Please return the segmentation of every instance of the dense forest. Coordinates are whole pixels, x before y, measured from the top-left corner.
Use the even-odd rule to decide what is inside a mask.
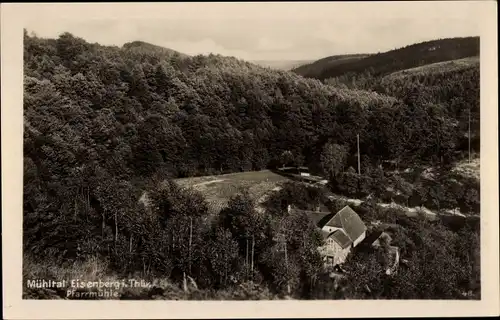
[[[479,104],[479,60],[474,57],[464,61],[458,60],[457,66],[450,64],[445,64],[441,67],[430,67],[410,69],[404,73],[396,73],[381,77],[374,76],[369,73],[354,75],[350,73],[342,76],[326,79],[325,83],[338,87],[371,91],[395,97],[403,101],[408,105],[419,105],[434,104],[438,109],[446,110],[452,119],[454,130],[466,134],[470,123],[471,129],[471,141],[475,150],[479,152],[479,125],[480,121]],[[463,148],[467,143],[468,136],[464,135],[456,142],[462,145],[458,149]]]
[[[408,77],[403,80],[378,81],[378,92],[325,83],[289,72],[265,68],[234,58],[214,55],[192,56],[137,41],[118,47],[95,45],[66,32],[56,39],[44,39],[24,32],[24,200],[23,243],[25,252],[38,262],[49,256],[55,265],[66,265],[93,257],[110,261],[111,269],[120,274],[140,273],[170,277],[177,282],[186,273],[193,277],[201,288],[226,288],[234,283],[250,279],[267,284],[275,292],[287,292],[296,297],[318,297],[314,284],[321,260],[314,250],[320,240],[304,216],[282,217],[279,210],[268,216],[255,213],[251,198],[244,194],[238,196],[208,225],[203,218],[207,212],[207,203],[199,193],[180,188],[169,179],[174,178],[273,168],[287,164],[304,165],[335,177],[342,175],[326,170],[321,164],[336,159],[324,159],[326,146],[338,146],[345,151],[345,168],[355,164],[356,137],[359,133],[364,168],[371,173],[384,160],[396,160],[400,167],[422,164],[446,167],[467,154],[465,110],[470,110],[476,142],[472,147],[479,152],[479,70],[473,68],[446,75]],[[284,269],[281,245],[275,235],[288,234],[288,265]],[[470,290],[471,272],[453,275],[450,286],[460,282]],[[145,189],[151,191],[153,204],[149,210],[137,201]],[[291,186],[304,200],[316,192]],[[411,297],[410,291],[379,294],[386,297]],[[445,292],[444,297],[459,297],[458,286]],[[452,246],[466,247],[463,238],[454,236]],[[435,294],[420,286],[417,297]],[[427,278],[431,269],[422,270],[413,276]],[[252,247],[252,266],[248,260],[249,240]],[[295,197],[285,193],[282,198],[291,202]],[[432,55],[425,61],[436,62]],[[465,253],[463,259],[473,259]]]

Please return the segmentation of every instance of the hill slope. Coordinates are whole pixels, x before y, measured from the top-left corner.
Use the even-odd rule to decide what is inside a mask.
[[[417,86],[405,86],[400,99],[376,92],[336,87],[289,72],[273,70],[234,58],[217,55],[183,57],[178,53],[141,43],[123,48],[103,46],[66,34],[56,39],[46,40],[24,34],[24,69],[23,250],[37,261],[48,261],[55,266],[80,265],[80,261],[103,261],[112,273],[121,275],[142,274],[149,279],[160,276],[181,284],[187,275],[201,288],[229,288],[248,279],[249,237],[254,265],[251,279],[257,279],[277,292],[289,291],[282,285],[288,283],[298,296],[310,296],[313,283],[308,283],[322,266],[322,259],[316,251],[322,240],[310,222],[301,215],[282,215],[281,204],[294,200],[306,209],[323,198],[319,189],[289,185],[268,199],[276,214],[262,214],[256,211],[252,194],[262,200],[262,192],[275,189],[282,178],[268,172],[246,172],[230,176],[172,181],[177,178],[256,170],[287,165],[307,165],[316,170],[353,172],[358,160],[355,155],[358,135],[363,171],[381,179],[376,168],[383,159],[397,159],[401,165],[452,162],[463,149],[457,144],[466,131],[457,129],[453,108],[462,109],[478,101],[478,91],[463,90],[478,87],[479,79],[476,70],[455,74],[452,92],[467,92],[466,96],[447,105],[418,100],[430,80],[405,78],[409,84],[419,81]],[[456,258],[455,251],[477,247],[476,243],[457,242],[448,234],[441,236],[443,229],[435,229],[437,242],[425,233],[432,225],[407,223],[404,227],[419,226],[414,235],[424,235],[429,245],[423,247],[404,231],[401,240],[412,239],[411,243],[400,245],[418,252],[438,252],[438,258],[429,265],[427,256],[409,255],[410,269],[401,279],[396,298],[456,297],[455,288],[462,284],[462,270],[455,276],[456,266],[466,264]],[[381,180],[366,180],[353,173],[344,185],[355,193],[379,186]],[[432,83],[432,88],[449,101],[449,83],[442,78]],[[206,202],[214,195],[234,196],[236,186],[250,189],[229,200],[217,198],[214,208]],[[287,268],[283,269],[282,243],[277,236],[287,234]],[[373,280],[368,281],[373,291],[381,273],[370,267]],[[224,209],[209,225],[204,218],[217,209]],[[145,191],[152,205],[144,206],[140,200]],[[408,280],[421,287],[406,291]],[[462,234],[457,240],[472,239],[468,234]],[[461,253],[465,262],[473,259]]]
[[[259,65],[263,67],[267,67],[280,70],[285,70],[287,71],[297,67],[298,66],[306,64],[311,62],[311,60],[253,60],[249,62]]]
[[[352,54],[348,55],[337,55],[324,58],[318,60],[307,64],[302,65],[291,70],[294,72],[305,77],[314,78],[318,78],[325,69],[331,68],[347,63],[359,60],[365,58],[369,56],[369,54]]]
[[[411,45],[401,48],[382,53],[371,55],[367,57],[329,66],[327,65],[321,70],[316,71],[310,75],[305,72],[299,73],[307,77],[313,77],[321,80],[341,76],[347,74],[359,74],[368,72],[375,76],[381,76],[401,70],[413,68],[428,64],[444,61],[465,58],[479,55],[479,37],[467,37],[465,38],[452,38],[429,41]]]
[[[450,72],[462,70],[470,68],[479,68],[479,56],[465,58],[447,61],[434,63],[395,72],[384,77],[387,78],[393,78],[432,74]]]
[[[182,53],[179,52],[175,50],[156,45],[141,41],[132,41],[134,42],[129,42],[124,44],[122,47],[123,49],[137,52],[162,53],[168,55],[178,55],[182,57],[188,57],[189,55]]]

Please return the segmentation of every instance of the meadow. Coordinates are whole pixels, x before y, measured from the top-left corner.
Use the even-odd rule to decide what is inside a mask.
[[[228,202],[230,198],[244,191],[246,191],[257,201],[273,190],[280,188],[280,185],[290,179],[275,173],[269,170],[264,170],[260,171],[255,171],[208,176],[187,178],[183,178],[174,180],[178,185],[184,188],[193,188],[202,193],[207,201],[218,209],[222,209]]]

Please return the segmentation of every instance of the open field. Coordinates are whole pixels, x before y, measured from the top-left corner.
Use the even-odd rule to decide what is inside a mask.
[[[408,69],[403,70],[392,73],[386,76],[386,78],[394,78],[403,77],[421,74],[425,74],[443,72],[448,72],[479,65],[479,57],[477,56],[441,62],[434,63],[426,65]]]
[[[289,181],[288,178],[267,170],[262,171],[246,172],[212,176],[176,179],[174,181],[182,187],[189,188],[193,188],[202,193],[206,198],[208,202],[214,206],[214,209],[221,209],[229,200],[233,196],[246,189],[254,199],[258,200],[274,189],[279,187],[282,182]]]
[[[265,181],[274,182],[279,182],[284,181],[289,179],[268,170],[264,170],[260,171],[252,171],[246,172],[225,174],[221,175],[196,177],[182,178],[173,180],[182,186],[193,186],[199,183],[223,179],[221,180],[244,181],[261,182]]]

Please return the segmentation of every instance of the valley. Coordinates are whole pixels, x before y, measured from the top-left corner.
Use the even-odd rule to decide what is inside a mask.
[[[329,56],[316,61],[248,61],[218,54],[190,55],[142,41],[131,41],[122,46],[104,46],[66,32],[53,39],[24,33],[24,154],[23,225],[24,277],[50,278],[80,276],[95,279],[124,279],[132,276],[155,283],[155,287],[120,291],[120,299],[256,300],[260,299],[480,299],[480,118],[479,37],[441,39],[413,44],[385,52]],[[334,225],[326,235],[311,216],[339,214],[342,210],[352,210],[367,227],[362,237],[339,236],[338,230],[348,230],[350,225]],[[64,293],[23,287],[24,297],[65,298]],[[334,239],[362,246],[322,251],[317,248],[339,245]],[[398,264],[388,272],[387,265],[396,255]],[[335,251],[342,259],[325,255]]]

